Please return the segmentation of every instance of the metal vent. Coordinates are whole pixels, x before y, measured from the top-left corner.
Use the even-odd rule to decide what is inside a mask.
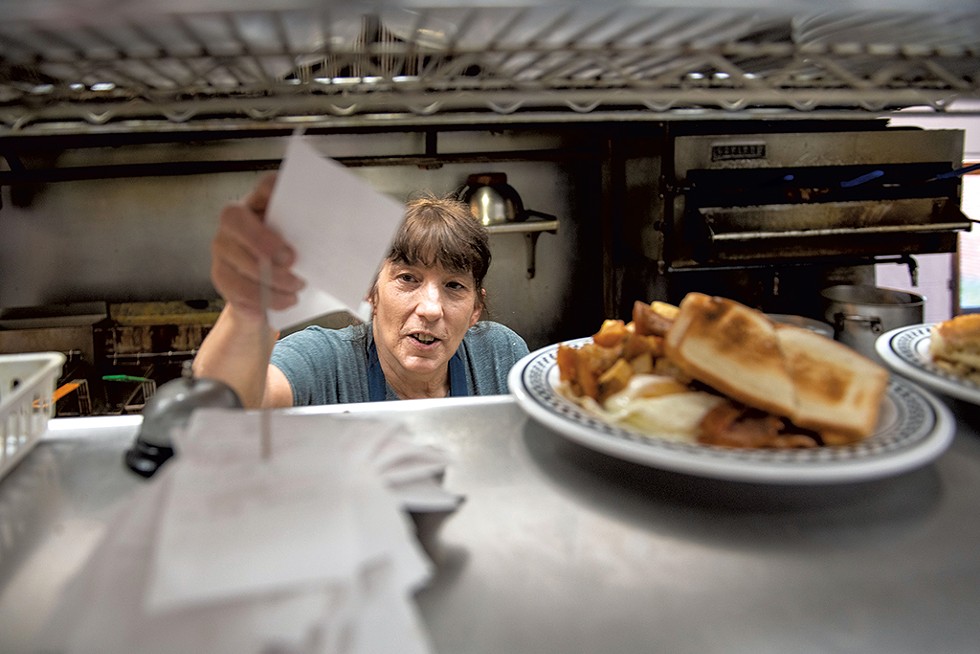
[[[895,9],[801,14],[775,8],[737,9],[596,3],[556,6],[522,2],[512,6],[384,6],[365,14],[363,6],[321,2],[269,2],[265,7],[233,2],[183,3],[58,2],[32,3],[2,1],[6,19],[0,23],[0,133],[149,130],[376,123],[592,119],[749,113],[879,113],[920,105],[941,111],[958,98],[980,98],[980,14],[972,9],[930,14]]]

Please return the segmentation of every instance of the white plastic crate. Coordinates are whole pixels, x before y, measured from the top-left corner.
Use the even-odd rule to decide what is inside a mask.
[[[60,352],[43,352],[37,353],[0,355],[0,480],[34,447],[46,429],[48,420],[53,416],[55,405],[53,397],[57,382],[66,359]]]

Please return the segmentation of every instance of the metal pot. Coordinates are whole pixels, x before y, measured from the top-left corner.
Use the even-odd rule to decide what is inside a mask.
[[[483,225],[487,226],[526,220],[527,216],[521,198],[515,189],[507,183],[506,173],[482,173],[469,176],[460,194],[462,201],[470,206],[471,212]]]
[[[925,297],[913,293],[868,285],[836,285],[823,290],[821,294],[824,304],[824,315],[827,322],[833,326],[835,339],[851,347],[860,353],[874,360],[880,360],[875,350],[875,342],[880,334],[895,328],[923,322]]]
[[[824,322],[798,315],[768,313],[767,316],[772,320],[779,323],[787,324],[806,329],[812,331],[828,338],[834,338],[834,330],[830,325]]]

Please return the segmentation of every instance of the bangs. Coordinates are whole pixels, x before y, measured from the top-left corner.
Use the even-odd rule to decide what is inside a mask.
[[[471,214],[468,207],[456,201],[425,198],[410,203],[405,220],[392,243],[389,260],[415,266],[431,267],[438,266],[455,273],[470,272],[480,288],[490,264],[490,255],[487,232]]]

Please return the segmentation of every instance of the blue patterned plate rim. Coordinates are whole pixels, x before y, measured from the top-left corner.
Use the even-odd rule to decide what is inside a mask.
[[[947,406],[927,391],[899,376],[892,376],[883,402],[878,426],[874,434],[861,442],[845,446],[782,450],[729,448],[672,441],[613,424],[587,411],[558,392],[557,343],[529,353],[511,369],[508,379],[509,388],[517,402],[532,419],[574,442],[615,457],[656,468],[700,476],[738,481],[779,484],[826,484],[862,481],[894,475],[911,470],[931,462],[949,446],[955,431],[955,422]],[[580,346],[591,341],[589,337],[566,342],[572,346]]]
[[[879,336],[875,343],[876,351],[886,365],[894,371],[932,390],[961,400],[980,405],[980,385],[947,372],[934,364],[929,353],[929,346],[931,339],[931,328],[936,323],[924,323],[893,329]]]

